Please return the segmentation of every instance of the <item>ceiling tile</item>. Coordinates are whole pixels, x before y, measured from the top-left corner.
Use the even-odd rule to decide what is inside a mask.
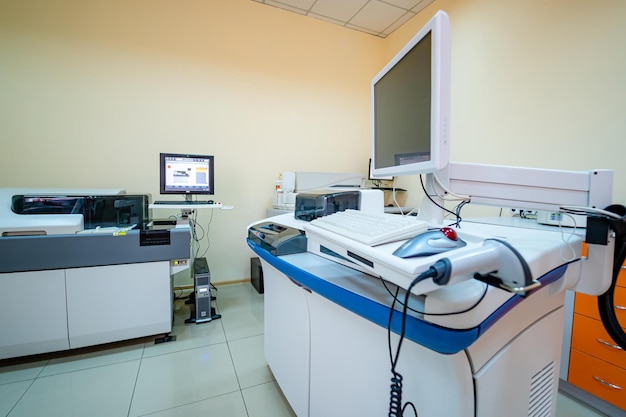
[[[366,33],[377,36],[381,35],[379,31],[375,31],[369,30],[367,28],[355,26],[356,25],[346,24],[345,27],[351,29]]]
[[[382,32],[407,12],[405,10],[377,0],[372,0],[355,16],[348,23],[377,32]]]
[[[283,5],[288,6],[294,7],[299,9],[308,11],[315,2],[315,0],[277,0],[271,1],[269,0],[265,2],[269,4],[272,3],[277,3],[277,7],[282,7]]]
[[[301,14],[384,38],[390,34],[435,0],[252,0],[258,2]]]
[[[311,9],[311,12],[345,22],[349,21],[353,17],[365,6],[368,0],[317,0]]]
[[[383,32],[383,36],[387,36],[397,29],[417,14],[412,12],[407,12],[407,13],[390,26],[386,29]]]
[[[412,9],[413,12],[417,13],[433,2],[435,0],[422,0],[414,7]]]
[[[383,0],[387,3],[406,9],[410,9],[418,5],[423,0]]]
[[[283,9],[289,11],[295,12],[299,14],[306,14],[306,10],[291,6],[284,3],[282,3],[270,0],[265,0],[264,3],[268,5]]]
[[[336,24],[344,27],[346,22],[337,20],[330,17],[320,15],[310,12],[307,15],[330,23]]]

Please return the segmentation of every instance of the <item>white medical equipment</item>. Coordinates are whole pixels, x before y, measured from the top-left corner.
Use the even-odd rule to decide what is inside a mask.
[[[403,398],[416,406],[420,417],[451,415],[482,417],[511,416],[553,416],[555,412],[563,328],[565,289],[572,289],[598,295],[610,286],[614,240],[607,227],[600,232],[602,242],[590,244],[587,258],[581,258],[583,235],[564,236],[561,229],[535,225],[524,227],[463,221],[458,232],[468,243],[466,247],[424,258],[402,259],[391,255],[400,242],[371,247],[294,219],[288,214],[272,218],[273,222],[306,231],[309,252],[275,257],[251,243],[251,248],[260,256],[264,271],[266,306],[266,356],[279,384],[298,415],[320,416],[337,414],[383,415],[389,407],[389,356],[386,333],[389,311],[394,297],[384,290],[385,286],[401,301],[406,290],[411,289],[411,309],[405,319],[404,341],[397,367],[404,376],[402,387]],[[569,190],[559,189],[565,196],[571,195],[603,196],[592,203],[600,208],[610,202],[612,175],[610,171],[569,172],[551,171],[559,178],[567,177],[581,180]],[[392,347],[400,340],[402,316],[398,310],[391,319]],[[414,279],[432,267],[446,272],[413,283]],[[535,196],[526,180],[523,185],[505,184],[504,188],[519,187],[530,195]],[[542,172],[544,180],[539,186],[550,184],[549,172]],[[535,201],[527,202],[519,207],[534,207]],[[491,167],[485,167],[491,179]],[[602,179],[590,182],[598,174]],[[546,205],[555,208],[551,199]],[[490,194],[485,192],[484,203]]]
[[[0,189],[0,327],[4,330],[0,344],[0,359],[64,350],[147,336],[169,334],[172,323],[172,300],[171,275],[188,267],[190,248],[190,229],[152,230],[130,224],[136,213],[127,207],[124,190],[32,189]],[[108,209],[110,217],[103,215],[96,218],[118,222],[121,226],[107,226],[84,229],[85,217],[93,213],[83,210],[86,203],[90,210]],[[140,211],[147,210],[147,198],[142,207],[135,207]]]

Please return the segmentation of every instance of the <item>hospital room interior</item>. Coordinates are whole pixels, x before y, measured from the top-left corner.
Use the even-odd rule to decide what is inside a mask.
[[[331,417],[338,416],[581,417],[626,416],[626,272],[620,273],[626,252],[626,172],[623,162],[626,100],[625,1],[376,0],[56,0],[0,1],[0,368],[0,417],[105,416]],[[421,123],[426,126],[427,161],[417,148],[401,155],[384,139]],[[345,231],[343,223],[363,218],[402,231],[366,239],[363,230]],[[423,85],[425,116],[404,112],[414,98],[397,105],[398,96],[414,94],[416,84]],[[405,254],[408,246],[430,233],[443,237],[431,252]],[[414,57],[429,59],[403,73],[412,80],[392,78]]]

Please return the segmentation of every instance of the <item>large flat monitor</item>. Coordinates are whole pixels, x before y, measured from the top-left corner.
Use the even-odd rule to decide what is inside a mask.
[[[176,194],[190,196],[194,194],[214,195],[214,156],[210,155],[198,155],[166,153],[160,153],[160,194]]]
[[[400,51],[376,76],[371,82],[372,106],[372,172],[375,177],[401,176],[435,172],[447,166],[449,155],[450,74],[450,25],[448,15],[440,10]]]

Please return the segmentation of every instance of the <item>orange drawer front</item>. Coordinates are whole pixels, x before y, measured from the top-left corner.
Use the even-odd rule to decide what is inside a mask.
[[[572,348],[579,350],[610,363],[618,366],[626,370],[626,351],[617,346],[609,336],[601,322],[580,314],[574,314],[574,321],[572,337]],[[626,395],[626,390],[623,394]]]
[[[599,320],[600,318],[598,311],[597,302],[597,297],[581,293],[577,293],[575,297],[575,302],[574,309],[575,313],[579,313],[588,317],[594,318]]]
[[[574,385],[622,409],[626,410],[626,370],[610,364],[574,349],[571,349],[570,365],[568,381]]]
[[[579,293],[577,293],[575,297],[575,302],[574,309],[576,313],[579,313],[599,320],[600,318],[597,305],[597,297]],[[626,287],[615,287],[614,303],[616,310],[616,315],[622,327],[626,328]]]

